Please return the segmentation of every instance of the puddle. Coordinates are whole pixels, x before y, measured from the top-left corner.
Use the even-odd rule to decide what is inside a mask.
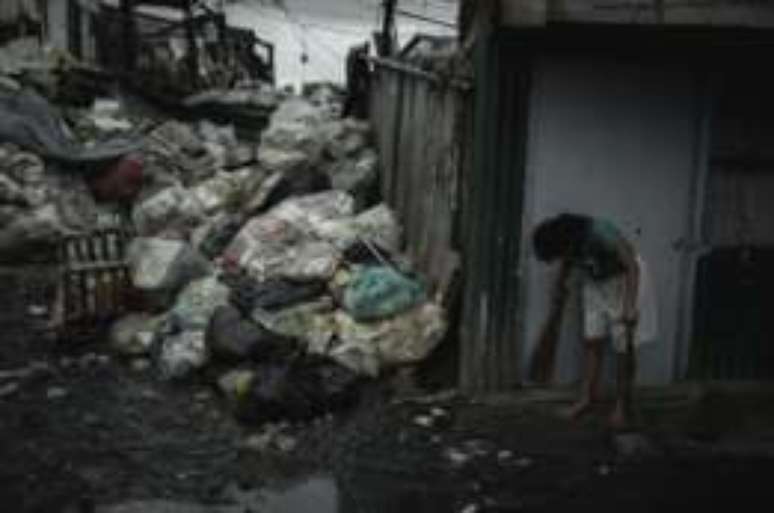
[[[377,476],[362,475],[346,481],[328,476],[313,476],[279,489],[238,492],[240,496],[234,498],[239,505],[247,510],[265,513],[404,513],[408,511],[419,511],[433,513],[449,513],[459,510],[458,491],[418,482],[412,482]]]
[[[465,501],[461,501],[459,488],[444,487],[421,480],[398,479],[384,476],[360,475],[346,481],[329,476],[317,475],[283,485],[245,491],[234,489],[227,492],[228,505],[206,505],[169,501],[135,501],[98,508],[97,513],[308,513],[405,513],[411,511],[419,511],[429,513],[452,513],[464,510]]]

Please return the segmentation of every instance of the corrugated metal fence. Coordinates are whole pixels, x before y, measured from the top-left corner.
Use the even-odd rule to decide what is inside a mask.
[[[454,238],[460,205],[459,188],[461,169],[465,160],[459,140],[461,108],[466,97],[464,84],[446,82],[434,75],[393,61],[380,60],[375,62],[376,67],[372,81],[371,115],[381,160],[381,191],[384,198],[396,211],[404,226],[406,250],[420,271],[427,276],[434,290],[445,286],[459,263],[458,253],[454,249]]]

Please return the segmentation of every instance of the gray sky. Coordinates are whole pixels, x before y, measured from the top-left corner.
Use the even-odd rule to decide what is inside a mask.
[[[305,81],[327,81],[342,82],[344,77],[344,63],[347,50],[352,45],[371,39],[371,34],[379,25],[381,10],[381,0],[285,0],[286,10],[271,6],[274,0],[242,0],[229,3],[227,10],[229,22],[234,25],[253,28],[258,35],[273,42],[275,46],[278,81],[281,86],[286,83],[299,84]],[[399,0],[399,8],[419,14],[452,23],[456,20],[456,0]],[[416,33],[452,35],[451,29],[398,16],[397,23],[400,41],[405,42]],[[301,56],[305,52],[309,58],[306,64],[301,64]]]

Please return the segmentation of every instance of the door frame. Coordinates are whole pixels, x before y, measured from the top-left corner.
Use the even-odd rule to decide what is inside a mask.
[[[671,362],[670,381],[681,381],[687,375],[694,327],[693,310],[698,261],[708,250],[703,237],[704,231],[706,200],[705,194],[709,177],[710,154],[718,73],[700,67],[693,71],[695,83],[695,133],[692,166],[685,171],[692,174],[689,192],[684,211],[687,231],[679,259],[680,281],[676,298],[677,316],[670,358]],[[534,266],[531,256],[529,235],[535,220],[535,181],[536,157],[530,150],[540,137],[541,123],[539,109],[528,108],[528,124],[523,206],[520,224],[522,236],[518,267],[519,283],[517,309],[517,332],[521,341],[519,350],[521,355],[522,377],[528,376],[527,368],[530,358],[531,344],[526,340],[528,328],[526,318],[529,295],[529,278]],[[538,59],[533,59],[530,71],[530,88],[528,96],[529,106],[538,104],[543,94],[539,70]]]
[[[718,87],[718,73],[707,70],[697,70],[697,101],[696,138],[692,188],[687,213],[690,218],[689,226],[690,232],[682,248],[681,269],[682,280],[679,301],[680,311],[678,315],[677,338],[674,348],[673,382],[685,379],[689,369],[695,326],[694,311],[697,274],[699,260],[711,249],[706,245],[704,225],[707,210],[706,195],[710,171],[710,156],[713,139],[712,132],[715,116],[715,103]]]

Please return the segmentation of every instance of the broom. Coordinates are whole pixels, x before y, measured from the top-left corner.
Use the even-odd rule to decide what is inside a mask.
[[[533,382],[541,384],[547,384],[552,380],[555,366],[556,352],[561,330],[564,308],[568,297],[567,280],[571,269],[570,265],[563,263],[558,276],[554,295],[552,299],[551,310],[545,324],[542,329],[539,341],[530,363],[529,378]]]

